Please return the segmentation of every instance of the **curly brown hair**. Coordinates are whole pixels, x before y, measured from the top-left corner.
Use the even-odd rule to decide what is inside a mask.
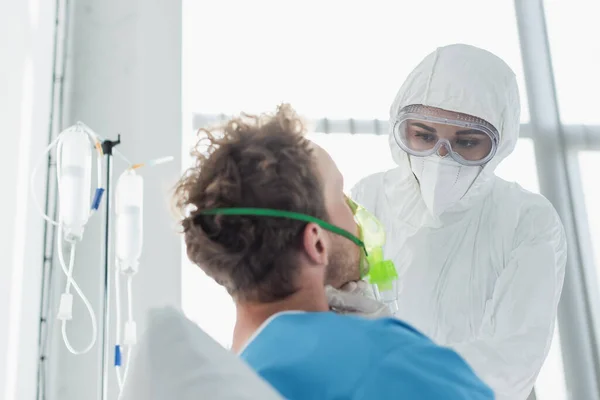
[[[278,107],[274,115],[265,114],[257,116],[243,114],[217,129],[200,129],[200,138],[191,153],[196,163],[182,176],[175,189],[175,203],[182,216],[181,220],[188,257],[206,273],[225,288],[236,300],[267,302],[275,301],[286,297],[297,291],[296,277],[298,270],[297,256],[306,223],[290,219],[259,216],[245,216],[201,215],[200,211],[217,208],[248,207],[276,209],[306,214],[322,219],[327,219],[322,183],[318,172],[311,142],[306,138],[304,125],[291,106],[285,104]]]

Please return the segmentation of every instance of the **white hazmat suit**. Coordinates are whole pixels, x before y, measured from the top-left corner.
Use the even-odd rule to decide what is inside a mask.
[[[466,179],[470,179],[466,192],[435,218],[430,210],[432,201],[425,202],[422,195],[446,190],[452,193],[452,184],[461,185],[460,171],[453,165],[454,184],[443,167],[421,177],[421,187],[413,172],[418,158],[410,156],[399,147],[390,131],[391,152],[398,167],[389,171],[372,175],[359,182],[352,190],[352,198],[375,214],[386,226],[387,240],[384,257],[394,260],[399,276],[399,310],[396,316],[411,324],[438,343],[452,347],[464,357],[482,379],[493,388],[499,400],[527,399],[548,352],[553,335],[557,308],[563,284],[566,260],[566,239],[560,219],[552,206],[543,196],[526,191],[517,184],[507,182],[495,176],[495,167],[514,150],[519,135],[520,113],[519,93],[514,73],[503,61],[489,52],[468,45],[451,45],[437,50],[425,58],[409,76],[397,94],[390,111],[391,126],[401,109],[408,105],[419,104],[478,117],[492,124],[501,135],[496,155],[473,178],[471,166],[466,168]]]

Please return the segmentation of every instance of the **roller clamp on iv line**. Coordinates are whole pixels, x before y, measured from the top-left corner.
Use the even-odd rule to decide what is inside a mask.
[[[99,208],[105,194],[109,193],[110,187],[104,187],[102,179],[102,158],[113,151],[130,166],[120,175],[117,185],[116,202],[116,236],[115,291],[117,316],[116,321],[116,334],[115,363],[119,385],[121,389],[127,372],[122,378],[118,370],[122,362],[120,344],[128,346],[128,354],[136,341],[136,327],[132,314],[132,277],[137,272],[142,248],[142,232],[143,178],[135,172],[141,167],[161,164],[172,160],[172,157],[166,157],[146,163],[133,164],[113,147],[120,143],[120,138],[115,142],[105,140],[84,124],[78,122],[59,134],[44,151],[45,156],[56,147],[56,176],[58,185],[59,207],[59,217],[57,222],[45,214],[35,196],[34,184],[37,171],[45,157],[41,157],[31,174],[30,188],[34,202],[39,212],[46,221],[57,227],[57,250],[59,263],[66,277],[65,292],[61,295],[57,318],[61,323],[63,340],[67,349],[75,355],[85,354],[93,348],[98,338],[98,329],[96,315],[91,304],[73,277],[76,245],[83,240],[85,226]],[[72,287],[84,304],[90,317],[92,332],[89,344],[82,349],[77,350],[71,345],[67,333],[67,322],[73,319],[72,307],[73,303]],[[120,292],[120,275],[127,276],[128,308],[128,318],[125,324],[124,339],[121,343]],[[90,194],[92,186],[92,152],[94,148],[96,155],[96,187],[90,202]],[[70,247],[68,264],[65,260],[64,244]]]

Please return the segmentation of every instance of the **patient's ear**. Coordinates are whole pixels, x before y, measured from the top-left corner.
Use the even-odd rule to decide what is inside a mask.
[[[316,265],[326,265],[328,261],[326,240],[328,239],[323,229],[316,224],[312,223],[308,223],[304,230],[302,240],[303,249],[306,256],[310,262]]]

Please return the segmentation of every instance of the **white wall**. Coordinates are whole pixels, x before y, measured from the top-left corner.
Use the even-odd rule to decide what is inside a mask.
[[[140,335],[145,327],[145,311],[151,306],[169,304],[179,306],[181,298],[181,249],[167,195],[181,173],[181,6],[179,0],[80,0],[72,2],[70,41],[66,75],[65,97],[67,102],[65,118],[66,126],[81,120],[102,136],[114,139],[119,132],[124,143],[117,148],[133,162],[141,162],[167,155],[175,156],[175,162],[141,171],[145,179],[144,248],[140,263],[140,270],[134,281],[134,310]],[[53,353],[51,399],[69,400],[97,399],[100,381],[100,342],[88,355],[74,356],[67,352],[60,337],[60,325],[56,324],[53,334]],[[92,303],[96,312],[100,314],[101,309],[103,220],[98,214],[87,226],[83,242],[78,248],[74,276]],[[69,325],[68,331],[74,345],[80,348],[86,344],[90,335],[89,319],[79,299],[75,296],[74,319]],[[111,366],[109,399],[116,399],[116,384],[114,370]],[[116,158],[114,181],[127,165]],[[113,360],[112,345],[109,360]],[[111,340],[115,332],[111,329]]]
[[[30,0],[5,2],[0,13],[0,133],[2,154],[0,158],[0,251],[3,261],[0,269],[0,398],[8,400],[35,399],[37,362],[39,310],[43,239],[43,223],[33,206],[28,186],[31,169],[47,145],[52,76],[52,61],[55,1]],[[35,188],[38,196],[43,199],[45,171],[43,167]]]

